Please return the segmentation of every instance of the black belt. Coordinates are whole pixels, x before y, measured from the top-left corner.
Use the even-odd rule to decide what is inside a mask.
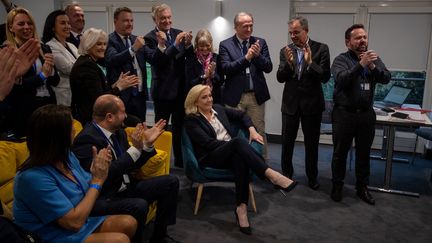
[[[335,108],[341,110],[351,113],[361,113],[366,112],[372,110],[369,108],[358,108],[343,106],[335,106]]]

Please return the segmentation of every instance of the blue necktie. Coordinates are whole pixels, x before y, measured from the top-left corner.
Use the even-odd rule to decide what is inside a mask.
[[[113,133],[110,137],[111,140],[113,144],[113,148],[117,158],[121,156],[122,152],[122,150],[120,146],[119,142],[115,134]]]
[[[243,55],[246,55],[248,50],[247,45],[248,42],[245,40],[242,42],[242,49]]]
[[[170,33],[168,32],[166,32],[167,40],[167,47],[172,45],[173,43],[172,44],[172,39]]]
[[[125,36],[124,39],[125,42],[124,42],[127,49],[130,48],[129,37],[127,36]]]

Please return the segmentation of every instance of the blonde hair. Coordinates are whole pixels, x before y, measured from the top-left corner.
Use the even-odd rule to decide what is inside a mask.
[[[100,37],[104,38],[106,42],[108,41],[107,34],[102,29],[90,28],[89,28],[82,35],[79,47],[78,52],[80,55],[84,55],[88,54],[88,50],[92,48],[99,40]]]
[[[196,105],[197,104],[195,104],[202,92],[206,89],[207,89],[211,90],[210,86],[206,85],[199,84],[194,86],[193,86],[188,93],[188,94],[185,100],[184,106],[186,115],[199,113],[198,112],[198,109]]]
[[[202,44],[210,44],[210,51],[213,52],[214,52],[213,43],[213,39],[211,33],[206,29],[202,29],[197,32],[194,43],[195,47],[194,46],[195,51],[197,50],[199,45]]]
[[[7,41],[11,44],[16,47],[18,47],[18,44],[15,38],[15,34],[9,30],[12,26],[16,16],[19,14],[23,14],[27,15],[31,22],[33,26],[33,38],[37,40],[39,40],[38,34],[37,33],[35,21],[34,19],[28,10],[20,7],[13,9],[7,14],[6,31]]]
[[[159,14],[160,13],[164,11],[165,10],[169,9],[171,12],[171,9],[167,4],[163,3],[161,4],[153,5],[152,8],[152,15],[153,21],[157,22],[156,21],[156,18]]]

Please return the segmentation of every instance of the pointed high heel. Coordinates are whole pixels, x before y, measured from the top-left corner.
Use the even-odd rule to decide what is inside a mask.
[[[252,234],[252,230],[250,226],[246,227],[244,227],[240,226],[238,214],[237,213],[235,208],[234,212],[236,219],[236,221],[239,227],[240,232],[241,232],[247,235],[251,235]]]
[[[289,192],[295,188],[298,183],[296,182],[298,181],[294,181],[286,187],[284,188],[278,185],[274,185],[274,188],[278,190],[285,196],[286,196],[286,193],[284,192]]]

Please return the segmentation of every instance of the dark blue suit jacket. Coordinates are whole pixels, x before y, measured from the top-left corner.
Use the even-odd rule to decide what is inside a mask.
[[[80,40],[74,37],[74,36],[71,32],[70,35],[66,40],[66,41],[71,43],[74,44],[78,49],[80,42]]]
[[[130,54],[129,49],[127,49],[121,37],[115,32],[114,32],[109,35],[109,39],[107,48],[105,54],[105,59],[107,67],[107,79],[110,84],[115,83],[118,79],[121,73],[121,72],[125,73],[129,71],[131,75],[132,74],[137,74],[133,66],[134,58]],[[147,79],[146,64],[146,60],[150,58],[152,52],[145,44],[144,47],[138,50],[136,54],[138,64],[142,72],[143,88],[143,92],[147,98],[147,87],[146,83]],[[131,87],[122,91],[121,92],[121,97],[124,103],[127,105],[129,100],[132,96],[132,92],[135,87]],[[130,35],[131,46],[134,43],[137,37],[134,35]],[[143,105],[145,106],[145,102]]]
[[[183,100],[186,94],[185,75],[185,53],[184,46],[181,45],[178,50],[174,45],[168,46],[164,53],[159,50],[156,36],[157,28],[149,32],[145,37],[145,44],[153,51],[150,59],[149,60],[152,66],[152,96],[154,101],[173,101],[179,98]],[[183,31],[172,28],[170,30],[170,35],[173,42],[178,34]]]
[[[184,127],[192,142],[196,154],[195,154],[199,161],[203,160],[207,154],[226,143],[226,141],[217,140],[215,130],[207,120],[201,113],[196,114],[190,114],[185,117]],[[217,113],[217,117],[233,139],[236,135],[232,126],[233,123],[239,123],[247,129],[253,125],[251,120],[249,116],[245,113],[241,111],[229,108],[224,107],[216,104],[212,107]]]
[[[249,42],[251,44],[255,43],[258,39],[261,47],[261,54],[257,57],[253,58],[251,62],[247,61],[244,54],[242,53],[241,46],[235,34],[234,36],[221,42],[219,47],[219,51],[221,74],[225,76],[224,99],[224,103],[230,106],[237,106],[244,91],[248,89],[249,85],[249,81],[246,75],[246,68],[249,67],[250,71],[250,75],[252,79],[254,87],[256,100],[259,105],[270,99],[270,95],[263,72],[270,73],[273,67],[270,57],[268,47],[264,39],[252,36],[250,37]]]
[[[156,154],[156,151],[148,152],[143,151],[139,159],[135,162],[133,162],[132,157],[125,151],[130,147],[127,138],[126,132],[122,129],[121,129],[116,132],[123,154],[116,159],[114,159],[114,155],[109,169],[109,173],[101,192],[101,197],[109,197],[118,192],[123,180],[123,174],[130,174],[130,172],[143,166],[150,158]],[[95,146],[99,152],[99,150],[108,146],[108,141],[104,134],[96,128],[93,122],[87,124],[74,140],[72,150],[79,160],[81,165],[85,170],[90,172],[90,169],[93,158],[92,157],[92,146]]]

